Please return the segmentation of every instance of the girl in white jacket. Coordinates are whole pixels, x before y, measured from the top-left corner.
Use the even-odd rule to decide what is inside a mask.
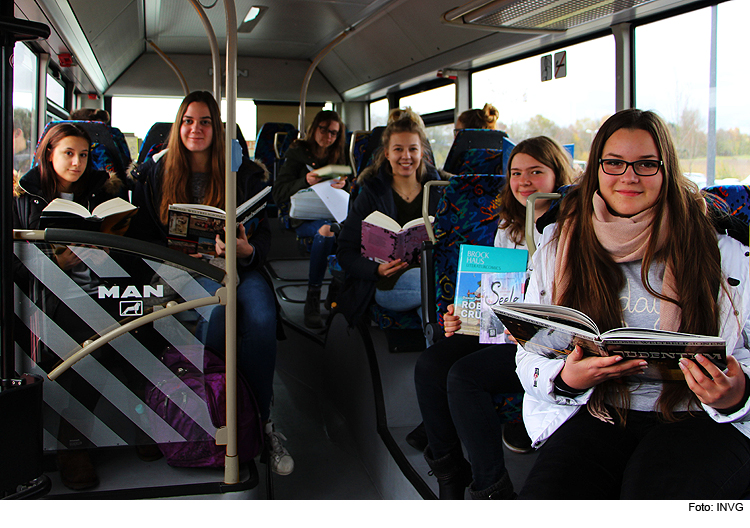
[[[624,360],[619,357],[584,357],[579,347],[564,360],[549,359],[517,348],[517,372],[526,392],[523,405],[524,423],[540,455],[521,493],[521,498],[655,499],[741,498],[750,486],[750,356],[748,352],[748,308],[750,301],[748,247],[724,235],[717,236],[712,217],[715,213],[692,183],[682,176],[668,127],[656,114],[632,109],[618,112],[603,124],[593,142],[587,168],[578,188],[568,193],[562,202],[558,223],[545,229],[540,248],[534,256],[526,301],[570,306],[590,315],[602,331],[621,326],[647,327],[724,337],[727,344],[728,368],[723,372],[699,354],[695,361],[680,360],[686,382],[649,382],[636,377],[648,366],[645,360]]]

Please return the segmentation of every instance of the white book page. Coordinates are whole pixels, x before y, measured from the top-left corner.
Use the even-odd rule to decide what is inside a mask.
[[[320,198],[330,211],[337,222],[342,222],[346,219],[348,212],[349,193],[343,190],[332,187],[330,181],[323,181],[311,187]]]

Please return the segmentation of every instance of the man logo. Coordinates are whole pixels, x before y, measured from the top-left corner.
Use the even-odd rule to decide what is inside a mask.
[[[143,301],[137,300],[139,301],[120,301],[120,317],[135,316],[139,316],[143,315]]]

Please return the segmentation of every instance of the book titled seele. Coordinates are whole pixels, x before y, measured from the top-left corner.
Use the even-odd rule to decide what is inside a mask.
[[[362,222],[361,233],[361,255],[381,264],[398,260],[412,264],[419,262],[422,243],[429,239],[423,217],[409,221],[402,227],[393,219],[378,210],[367,216]],[[434,221],[434,217],[429,217],[430,222]]]
[[[131,218],[139,211],[137,207],[118,196],[102,203],[90,211],[84,206],[73,201],[59,198],[52,200],[42,211],[40,218],[40,229],[53,228],[95,231],[122,235],[127,231]]]
[[[493,306],[506,302],[518,302],[523,300],[528,256],[528,250],[464,244],[460,247],[454,303],[454,313],[461,318],[461,327],[457,333],[479,336],[480,343],[505,343],[503,325],[492,310]]]
[[[218,233],[223,239],[226,212],[216,207],[198,204],[171,204],[168,210],[168,247],[184,253],[191,254],[201,253],[208,256],[215,255],[215,238]],[[255,224],[260,219],[256,217],[265,206],[272,187],[268,186],[239,206],[236,213],[237,226],[244,223],[248,238],[252,233]]]
[[[505,326],[524,349],[552,359],[566,357],[578,344],[586,356],[600,356],[621,355],[625,359],[642,359],[649,363],[645,373],[631,377],[645,380],[684,381],[684,376],[679,367],[679,359],[684,357],[692,360],[697,352],[710,360],[721,370],[726,369],[726,344],[723,338],[643,328],[618,328],[601,333],[594,322],[585,314],[569,307],[521,303],[497,305],[493,309]]]

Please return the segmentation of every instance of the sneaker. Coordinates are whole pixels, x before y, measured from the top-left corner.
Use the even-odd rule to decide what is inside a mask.
[[[524,454],[529,453],[533,450],[531,444],[531,440],[528,435],[523,422],[517,423],[508,423],[504,425],[502,434],[503,444],[510,450],[515,453]]]
[[[273,422],[269,421],[265,427],[265,433],[267,437],[268,462],[272,471],[277,474],[282,475],[289,475],[294,469],[294,461],[286,448],[282,445],[281,440],[287,440],[283,434],[274,430]]]

